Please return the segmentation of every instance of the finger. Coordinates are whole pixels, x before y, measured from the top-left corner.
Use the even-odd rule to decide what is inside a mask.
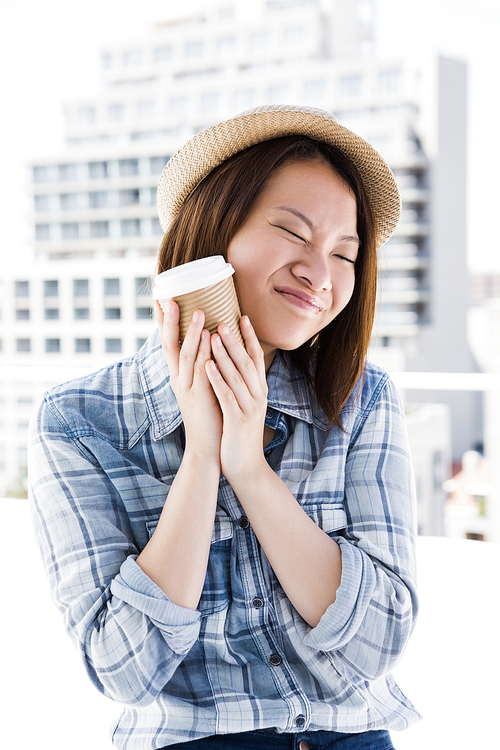
[[[206,380],[205,363],[211,359],[211,348],[210,333],[207,329],[203,329],[200,335],[200,342],[197,355],[194,364],[194,377],[201,374]]]
[[[229,407],[235,408],[233,407],[239,408],[238,402],[234,392],[224,379],[216,363],[210,358],[205,364],[205,370],[209,381],[218,401],[223,414],[227,414]]]
[[[248,316],[244,314],[240,321],[240,328],[245,344],[246,351],[252,360],[260,377],[266,380],[265,362],[263,350]]]
[[[215,334],[212,338],[212,349],[216,363],[222,377],[233,393],[240,407],[244,412],[251,408],[255,399],[262,395],[262,390],[257,373],[252,361],[245,352],[241,344],[236,341],[237,346],[231,347],[232,351],[227,350],[219,334]]]
[[[237,388],[243,383],[252,396],[257,397],[262,394],[263,390],[267,393],[267,385],[265,377],[265,368],[263,364],[257,367],[255,363],[264,357],[259,343],[254,334],[251,344],[253,348],[253,357],[245,349],[235,335],[227,325],[223,325],[218,328],[219,334],[213,338],[213,346],[214,356],[225,379]],[[252,338],[253,329],[248,338]]]
[[[177,304],[172,301],[164,302],[163,310],[160,304],[156,301],[156,310],[158,325],[162,346],[169,370],[172,377],[176,377],[178,373],[179,352],[180,348],[179,343],[179,309]]]
[[[194,374],[194,366],[199,352],[200,344],[202,343],[201,336],[205,319],[203,311],[199,310],[195,310],[193,314],[181,347],[179,355],[179,376],[184,385],[189,386],[192,382]]]

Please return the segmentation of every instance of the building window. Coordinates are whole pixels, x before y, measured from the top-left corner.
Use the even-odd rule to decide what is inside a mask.
[[[141,50],[128,50],[123,53],[123,64],[128,67],[141,65],[142,61],[142,54]]]
[[[303,88],[305,102],[309,105],[314,105],[318,102],[323,102],[326,92],[326,84],[324,80],[311,80],[309,81],[305,81]]]
[[[62,210],[78,210],[78,193],[66,193],[60,195],[60,204]]]
[[[340,92],[342,97],[352,98],[360,96],[362,92],[363,78],[360,74],[344,76],[340,77]]]
[[[192,40],[185,43],[185,47],[184,48],[185,52],[185,56],[188,58],[199,57],[203,55],[204,47],[204,42],[201,40]]]
[[[120,293],[120,278],[109,278],[104,280],[104,292],[105,296],[118,296]]]
[[[17,309],[16,312],[16,320],[21,321],[26,321],[30,319],[30,310],[28,309]]]
[[[35,237],[37,241],[44,241],[50,239],[50,224],[36,224],[35,229]]]
[[[202,115],[211,117],[216,115],[219,107],[220,99],[220,94],[217,92],[208,92],[201,95],[201,109]]]
[[[121,236],[137,236],[141,234],[141,228],[139,219],[126,219],[120,221],[121,227]]]
[[[164,234],[164,232],[159,222],[159,219],[155,217],[151,219],[151,233],[154,235],[160,236]]]
[[[137,115],[139,119],[149,119],[154,117],[155,111],[155,102],[152,100],[148,100],[144,101],[139,101],[137,104]]]
[[[105,319],[110,320],[117,320],[121,319],[121,308],[117,307],[106,307],[104,311],[104,315]]]
[[[104,208],[108,206],[108,191],[95,191],[89,193],[89,204],[90,208]]]
[[[98,221],[90,222],[90,237],[109,237],[109,221]]]
[[[158,156],[150,158],[150,170],[151,174],[156,175],[160,175],[163,169],[170,158],[170,156]],[[156,193],[156,189],[154,192]]]
[[[17,338],[16,341],[16,351],[19,353],[29,353],[31,350],[31,340],[28,338]]]
[[[95,121],[96,112],[94,107],[80,107],[77,114],[78,124],[84,126],[92,125]]]
[[[150,319],[152,316],[152,309],[149,307],[137,307],[136,310],[136,319],[142,320],[146,319]]]
[[[379,93],[385,94],[390,93],[396,93],[400,90],[401,73],[401,69],[397,68],[394,69],[382,70],[378,72],[378,87]]]
[[[89,307],[77,307],[79,308],[74,308],[74,319],[77,320],[88,320],[90,317],[90,311]]]
[[[15,281],[15,298],[22,298],[29,297],[29,281]]]
[[[172,57],[172,47],[169,45],[164,45],[154,48],[154,61],[156,63],[169,61]]]
[[[91,338],[75,338],[75,353],[91,353]]]
[[[59,291],[58,288],[58,280],[44,280],[44,297],[51,297],[58,296]]]
[[[61,346],[60,345],[60,338],[46,338],[45,341],[45,353],[60,353]]]
[[[149,296],[150,291],[149,286],[149,279],[146,277],[135,277],[135,292],[136,296]]]
[[[36,195],[34,199],[35,207],[35,211],[48,211],[50,208],[50,199],[48,195]]]
[[[218,54],[223,55],[233,54],[236,44],[236,37],[232,36],[217,38],[216,45],[216,49]]]
[[[89,279],[73,279],[73,293],[75,297],[87,297],[89,294]]]
[[[303,27],[299,26],[295,26],[293,27],[289,27],[284,29],[283,41],[286,46],[296,46],[300,45],[303,41],[305,37],[305,31]]]
[[[19,396],[16,401],[17,407],[21,408],[31,408],[33,405],[33,400],[31,397],[23,396]]]
[[[33,179],[35,183],[41,183],[48,182],[50,178],[48,166],[45,165],[41,166],[33,166]]]
[[[146,343],[147,339],[148,338],[137,338],[136,341],[136,349],[138,350]]]
[[[59,164],[58,170],[59,180],[64,181],[74,181],[78,179],[78,165],[75,163],[69,163],[60,165]]]
[[[113,103],[108,106],[108,120],[112,122],[117,122],[125,120],[125,105],[122,103]]]
[[[219,20],[231,20],[234,16],[234,6],[224,6],[217,9],[217,15]]]
[[[121,338],[106,338],[105,341],[105,353],[121,353],[122,349],[122,342]]]
[[[270,36],[269,32],[255,32],[250,35],[249,43],[250,41],[250,49],[253,51],[262,51],[268,47],[270,42]]]
[[[102,179],[108,177],[108,165],[106,161],[99,161],[95,162],[89,162],[89,175],[91,179]]]
[[[256,93],[254,89],[248,88],[240,89],[235,91],[233,95],[233,99],[234,105],[236,111],[243,111],[250,108],[254,106],[256,97]]]
[[[112,54],[110,53],[102,53],[100,57],[101,69],[103,70],[107,70],[111,68],[112,64]]]
[[[78,239],[79,235],[79,224],[76,222],[66,222],[61,224],[61,235],[62,239]]]
[[[59,320],[59,308],[45,308],[44,314],[45,320]]]
[[[268,87],[268,102],[271,104],[282,104],[289,100],[289,86],[286,84],[276,84]]]
[[[119,206],[125,206],[139,204],[140,200],[140,196],[139,189],[126,189],[119,191]]]
[[[169,101],[168,107],[168,111],[170,116],[175,119],[182,119],[186,117],[187,109],[187,97],[172,97]]]
[[[119,172],[120,176],[131,176],[139,174],[139,163],[137,158],[131,158],[129,159],[123,159],[119,160]]]

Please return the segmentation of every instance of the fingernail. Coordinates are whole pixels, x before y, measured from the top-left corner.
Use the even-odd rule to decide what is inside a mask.
[[[164,303],[163,303],[162,307],[164,314],[165,315],[170,316],[172,313],[172,306],[170,302],[166,302]]]
[[[197,322],[197,321],[199,317],[198,313],[195,310],[193,313],[192,320],[193,322]]]
[[[231,330],[229,326],[228,325],[224,325],[222,329],[222,333],[225,335],[227,335],[231,333]]]
[[[251,323],[248,316],[244,315],[242,319],[243,322],[246,327],[251,328]]]
[[[222,348],[223,344],[222,345],[222,341],[219,335],[216,335],[215,337],[215,341],[216,345]]]

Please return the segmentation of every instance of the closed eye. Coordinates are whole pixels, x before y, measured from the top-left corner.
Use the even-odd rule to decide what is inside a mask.
[[[335,254],[334,257],[337,257],[342,260],[352,264],[355,264],[355,260],[354,260],[350,258],[339,254]]]
[[[303,242],[306,243],[306,240],[302,237],[298,235],[290,230],[280,225],[274,225],[286,232],[290,234],[298,239]]]

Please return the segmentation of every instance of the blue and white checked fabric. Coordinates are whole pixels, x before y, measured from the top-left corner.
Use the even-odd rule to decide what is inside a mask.
[[[207,577],[197,612],[174,605],[134,562],[156,527],[167,493],[182,459],[185,432],[156,332],[135,356],[80,379],[56,387],[46,394],[30,430],[29,469],[35,528],[55,600],[63,613],[68,631],[80,651],[90,678],[99,690],[125,706],[112,734],[117,749],[146,750],[219,733],[234,733],[274,727],[280,732],[331,730],[357,732],[374,729],[404,729],[420,717],[389,675],[407,643],[416,617],[413,486],[404,419],[398,395],[386,373],[369,364],[357,398],[352,397],[343,409],[345,431],[329,427],[305,380],[287,360],[277,356],[268,375],[269,395],[267,423],[276,429],[274,439],[265,451],[269,462],[313,520],[341,546],[343,571],[337,598],[314,629],[304,622],[290,603],[266,559],[229,483],[221,476]]]

